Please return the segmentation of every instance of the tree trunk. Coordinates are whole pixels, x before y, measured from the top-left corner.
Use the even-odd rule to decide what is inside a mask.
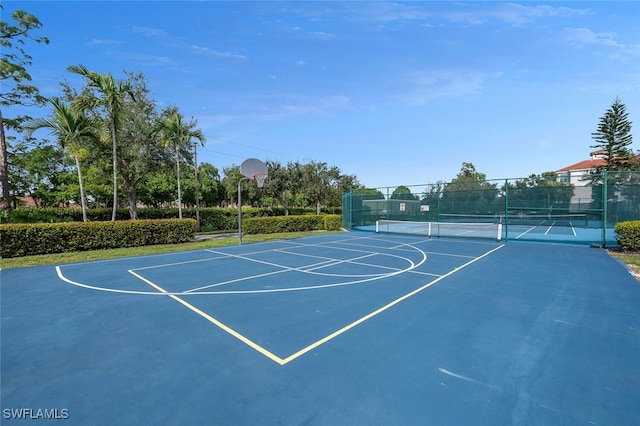
[[[1,110],[0,111],[0,184],[2,187],[2,208],[7,211],[11,210],[11,198],[9,186],[8,167],[8,154],[4,130],[4,123]]]
[[[84,190],[80,164],[78,157],[75,154],[74,157],[77,169],[80,192],[82,212],[83,218],[83,222],[88,222],[87,215],[87,210],[86,199]]]
[[[176,144],[176,149],[177,177],[177,184],[178,196],[178,200],[179,218],[182,219],[182,210],[181,195],[180,174],[180,161],[179,150],[179,146],[180,145]]]
[[[137,192],[132,188],[131,188],[127,190],[127,195],[129,203],[129,207],[130,219],[133,220],[137,220]]]
[[[196,217],[196,229],[199,233],[200,229],[200,215],[199,192],[198,168],[197,153],[197,146],[198,145],[194,144],[194,156],[195,186],[194,188],[195,192]]]
[[[137,181],[135,177],[125,173],[123,175],[123,189],[127,196],[128,204],[128,208],[131,220],[137,220],[137,206],[138,196],[136,188],[137,186]],[[126,171],[127,167],[123,162],[121,169]]]
[[[117,208],[118,203],[117,202],[118,198],[117,197],[117,154],[116,137],[116,133],[115,118],[112,118],[111,123],[112,145],[113,167],[113,191],[114,195],[113,202],[112,218],[112,222],[115,222],[116,218]]]

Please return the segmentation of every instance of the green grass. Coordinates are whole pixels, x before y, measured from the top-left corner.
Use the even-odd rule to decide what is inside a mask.
[[[233,237],[222,237],[180,244],[160,245],[114,249],[98,250],[82,252],[75,252],[1,259],[0,264],[1,269],[6,269],[47,265],[54,265],[127,257],[150,255],[227,246],[238,244],[238,236]],[[247,244],[266,241],[296,238],[307,236],[331,233],[326,231],[312,231],[308,232],[281,233],[258,235],[243,235],[243,244]]]
[[[238,244],[238,237],[221,237],[194,242],[179,244],[147,246],[140,247],[65,253],[32,256],[4,259],[0,260],[0,268],[4,269],[48,265],[54,265],[127,257],[131,257],[158,254],[227,246]],[[243,243],[247,244],[275,240],[297,238],[329,232],[323,231],[283,233],[257,235],[247,235],[243,237]],[[609,251],[610,255],[629,265],[630,269],[636,272],[636,276],[640,281],[640,253],[628,253],[616,251]]]
[[[614,251],[610,251],[611,256],[615,257],[619,259],[623,262],[626,263],[635,274],[636,278],[640,281],[640,253],[637,252],[633,253],[620,252]]]

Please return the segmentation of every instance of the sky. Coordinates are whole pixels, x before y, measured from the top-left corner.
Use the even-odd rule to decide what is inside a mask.
[[[42,96],[61,96],[60,81],[66,81],[79,88],[83,78],[66,70],[69,65],[85,65],[89,70],[124,78],[124,71],[143,73],[159,109],[174,104],[187,119],[194,118],[207,139],[206,146],[198,150],[198,162],[209,162],[221,170],[250,158],[281,162],[323,162],[357,178],[363,186],[378,187],[432,183],[454,179],[466,161],[489,179],[516,178],[556,170],[589,158],[597,123],[617,97],[626,105],[635,138],[632,149],[640,152],[640,1],[507,2],[461,1],[440,2],[332,1],[27,1],[3,0],[2,20],[9,21],[10,13],[20,8],[36,16],[44,26],[35,33],[51,39],[48,45],[31,43],[25,46],[33,61],[29,71]],[[50,109],[15,109],[14,113],[48,117]]]

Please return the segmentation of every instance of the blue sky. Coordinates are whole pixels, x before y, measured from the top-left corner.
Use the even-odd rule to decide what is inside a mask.
[[[208,139],[198,158],[221,169],[250,157],[281,162],[314,160],[336,166],[368,187],[422,184],[450,180],[459,172],[463,162],[470,162],[490,179],[525,176],[556,170],[587,158],[598,121],[617,96],[627,106],[635,138],[633,150],[640,150],[640,1],[570,2],[494,2],[472,1],[449,2],[317,1],[310,2],[188,1],[4,1],[4,20],[14,9],[23,9],[37,16],[44,25],[38,34],[50,38],[50,45],[28,45],[33,61],[31,75],[44,96],[60,95],[59,81],[66,80],[79,87],[83,80],[65,69],[70,65],[83,64],[91,70],[124,78],[123,70],[143,73],[158,106],[177,105],[186,118],[195,118]],[[29,114],[43,117],[48,111],[43,109]]]

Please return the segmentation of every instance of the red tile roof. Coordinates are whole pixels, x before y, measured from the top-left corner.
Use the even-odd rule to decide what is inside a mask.
[[[597,168],[598,166],[602,166],[606,165],[606,160],[602,158],[594,158],[596,159],[584,160],[579,162],[563,168],[556,171],[559,172],[564,172],[578,170],[589,170]]]

